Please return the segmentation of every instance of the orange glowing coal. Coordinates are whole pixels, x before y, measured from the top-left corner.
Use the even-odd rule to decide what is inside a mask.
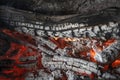
[[[120,59],[115,60],[112,64],[112,67],[119,67],[120,65]]]
[[[3,56],[1,57],[0,55],[0,60],[3,59],[9,58],[10,59],[15,61],[15,63],[12,67],[14,68],[7,70],[8,69],[1,71],[6,75],[12,74],[13,76],[13,78],[9,79],[11,78],[6,78],[2,76],[0,76],[0,80],[24,80],[24,77],[20,77],[23,76],[28,72],[33,71],[37,71],[35,70],[43,68],[41,61],[42,56],[38,52],[37,50],[31,47],[26,46],[26,45],[14,43],[11,43],[11,47],[9,51],[8,49],[8,53],[7,51],[4,58]],[[76,53],[81,58],[82,56],[82,59],[84,54],[84,59],[85,59],[89,60],[88,59],[93,62],[97,62],[94,57],[95,57],[96,54],[100,53],[106,48],[116,41],[115,39],[111,39],[103,42],[100,42],[100,40],[91,39],[83,38],[62,38],[56,37],[52,38],[49,38],[49,40],[53,42],[53,43],[57,45],[57,48],[61,48],[63,49],[68,46],[69,47],[74,48],[79,51],[76,52]],[[13,32],[9,30],[3,30],[2,32],[6,33],[8,35],[17,40],[21,40],[25,42],[32,43],[30,44],[36,45],[35,42],[35,41],[31,36],[27,36],[16,32]],[[86,44],[81,44],[83,48],[84,48],[86,49],[79,50],[79,48],[76,49],[75,46],[72,46],[71,42],[79,41],[84,42],[84,40],[91,40],[88,42],[91,42],[89,46],[85,43]],[[37,68],[33,69],[34,68],[30,69],[27,69],[23,67],[19,67],[18,65],[33,63],[33,62],[37,62]],[[35,61],[31,60],[26,60],[28,61],[22,62],[20,60],[20,58],[26,57],[30,57],[31,56],[38,56]],[[119,67],[120,65],[120,59],[118,59],[114,61],[111,66],[114,67]],[[73,57],[77,57],[75,56],[74,56],[75,54],[73,55],[71,51],[70,53],[68,53],[69,56]],[[105,66],[104,65],[104,70],[107,70],[109,66],[109,65]],[[15,55],[11,54],[14,52],[11,52],[16,50],[18,50]],[[61,78],[63,79],[61,80],[66,80],[66,76],[65,76]],[[17,77],[16,79],[12,79],[16,77]],[[95,41],[97,42],[94,42]]]
[[[63,37],[65,38],[61,38],[65,41],[76,41],[80,39],[76,38],[71,38]],[[58,37],[54,37],[55,40],[58,40],[60,38]]]
[[[20,43],[14,42],[11,41],[9,45],[11,46],[9,48],[3,56],[0,56],[0,60],[5,62],[6,61],[6,63],[5,63],[1,65],[3,69],[1,69],[1,73],[5,75],[0,75],[0,80],[25,80],[25,74],[29,72],[34,72],[38,69],[41,69],[42,68],[41,57],[43,57],[39,54],[41,53],[39,52],[34,48],[28,45]],[[6,34],[7,35],[9,35],[10,39],[14,39],[19,41],[20,40],[24,42],[24,41],[35,45],[35,43],[32,38],[31,36],[27,36],[20,33],[13,31],[15,32],[5,29],[0,32],[2,32]],[[28,65],[33,63],[37,63],[36,64],[30,67],[29,68],[24,65],[28,64]],[[32,57],[36,57],[36,59],[32,60],[33,59],[29,59]],[[7,45],[2,45],[5,46],[9,46]],[[9,60],[10,61],[12,62],[7,62]]]
[[[90,53],[91,61],[96,62],[96,60],[94,58],[95,54],[96,54],[94,50],[92,49],[91,48]]]
[[[91,48],[86,47],[84,44],[83,47],[87,49],[83,49],[83,50],[79,52],[79,56],[84,56],[82,55],[87,56],[89,52],[89,56],[91,61],[96,62],[95,58],[94,58],[96,54],[101,53],[103,50],[104,49],[106,48],[116,41],[115,39],[110,39],[103,42],[100,42],[100,40],[97,40],[93,39],[93,40],[86,38],[65,38],[67,37],[63,38],[55,37],[54,38],[50,38],[52,42],[53,41],[59,48],[64,48],[65,46],[69,46],[69,42],[82,41],[87,40],[91,40],[91,45],[90,43]],[[96,43],[93,42],[96,41]]]
[[[115,42],[117,40],[113,39],[111,39],[106,41],[102,44],[105,46],[108,46]]]

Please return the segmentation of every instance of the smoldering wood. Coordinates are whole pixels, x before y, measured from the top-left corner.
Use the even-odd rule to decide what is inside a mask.
[[[120,15],[120,8],[119,10],[120,4],[119,6],[120,2],[119,0],[82,0],[81,2],[78,0],[30,0],[24,1],[26,0],[10,0],[12,1],[6,0],[1,0],[0,4],[5,5],[5,6],[0,7],[0,20],[6,24],[9,25],[8,29],[14,29],[22,33],[29,34],[33,36],[37,36],[42,37],[40,36],[61,37],[82,37],[86,38],[87,37],[92,38],[96,38],[104,40],[108,40],[111,38],[119,39],[120,37],[119,19]],[[52,59],[45,60],[49,57],[44,57],[43,61],[44,65],[45,66],[52,69],[57,68],[68,70],[72,70],[75,72],[80,72],[89,74],[94,73],[101,76],[99,72],[99,67],[98,65],[93,63],[94,62],[90,62],[83,60],[79,59],[79,60],[71,58],[68,58],[62,57],[66,55],[66,53],[61,49],[55,51],[55,53],[47,49],[39,44],[38,47],[40,49],[45,53],[50,56],[51,55],[62,54],[60,53],[64,54],[55,58],[54,56],[54,60],[58,62],[53,62],[55,61],[48,62]],[[95,59],[102,63],[111,64],[115,59],[116,61],[118,54],[119,56],[119,48],[120,50],[119,44],[120,46],[119,41],[118,42],[114,44],[103,50],[103,52]],[[53,75],[49,74],[47,74],[43,71],[38,71],[40,76],[41,77],[33,78],[32,79],[36,79],[47,80],[49,79],[54,80]],[[119,78],[119,75],[112,74],[108,72],[104,73],[103,72],[102,78],[109,79],[114,79]],[[50,48],[54,49],[55,47],[53,46],[51,47],[51,42],[47,41],[49,42],[45,44]],[[22,65],[22,67],[27,67],[33,65]],[[36,58],[30,57],[31,58],[27,58],[31,60],[35,59]],[[25,61],[27,59],[25,58],[21,60]],[[60,60],[64,61],[63,62],[59,62],[59,59]],[[27,77],[26,80],[29,80],[30,78]],[[102,57],[103,60],[99,59]],[[6,7],[6,3],[8,7]],[[20,6],[23,5],[24,7]]]
[[[53,42],[48,39],[50,38],[46,39],[42,38],[44,37],[36,37],[36,39],[38,43],[39,44],[43,43],[41,44],[46,45],[53,50],[56,50],[54,49],[58,46],[57,45],[53,43]]]
[[[113,62],[114,61],[119,58],[120,54],[119,51],[120,53],[120,41],[119,40],[113,43],[102,51],[101,53],[96,53],[96,56],[95,57],[98,62],[105,64],[109,64]]]

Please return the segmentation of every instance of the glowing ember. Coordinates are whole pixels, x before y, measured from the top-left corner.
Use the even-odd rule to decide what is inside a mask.
[[[116,60],[112,63],[112,67],[120,67],[120,59]]]
[[[1,67],[3,67],[3,69],[1,73],[4,74],[5,76],[0,76],[0,79],[2,79],[2,80],[13,80],[14,79],[14,80],[24,80],[25,76],[28,72],[33,72],[36,71],[38,69],[42,68],[42,64],[41,64],[41,55],[40,55],[40,52],[38,52],[36,49],[33,48],[34,48],[25,44],[22,44],[22,43],[15,43],[15,42],[12,42],[10,43],[10,47],[7,52],[3,56],[0,56],[0,59],[2,61],[4,60],[5,61],[5,60],[8,60],[8,62],[4,63],[4,64],[0,65]],[[14,37],[19,34],[15,34],[15,32],[14,33],[11,33],[11,31],[8,30],[3,30],[3,32],[4,32],[11,36],[11,39],[12,39],[12,37],[19,40],[18,37]],[[23,36],[20,33],[19,38],[21,39],[21,42],[22,40],[26,40],[22,38]],[[13,61],[11,63],[9,63],[10,61]],[[9,66],[6,64],[9,63]],[[7,46],[7,45],[3,45],[3,46]],[[7,32],[9,32],[8,34]],[[6,68],[8,66],[8,68]],[[8,77],[6,77],[7,75]],[[21,35],[21,36],[20,35]],[[27,36],[28,37],[28,36]],[[29,38],[30,39],[30,38]],[[19,41],[18,41],[19,42]],[[29,42],[29,41],[28,41]],[[31,41],[30,41],[31,42]],[[10,76],[9,76],[10,75]]]
[[[101,41],[96,39],[82,38],[61,38],[57,37],[51,38],[43,38],[45,37],[38,38],[34,38],[30,36],[24,35],[20,33],[13,31],[15,32],[6,29],[2,30],[1,29],[1,34],[5,35],[4,39],[1,39],[0,42],[1,40],[4,43],[0,44],[0,46],[4,45],[5,46],[6,41],[3,40],[8,38],[10,39],[9,49],[2,55],[0,57],[1,64],[0,62],[0,67],[2,67],[1,72],[1,73],[5,75],[0,75],[0,79],[3,80],[25,80],[25,78],[29,75],[34,78],[39,76],[39,75],[43,77],[47,80],[47,77],[50,77],[52,80],[53,73],[56,78],[62,80],[66,80],[71,77],[70,75],[74,73],[76,75],[84,76],[88,76],[92,79],[95,79],[96,77],[107,75],[109,74],[110,76],[110,73],[106,73],[104,72],[110,70],[111,67],[114,68],[120,67],[120,61],[116,55],[114,56],[115,58],[108,63],[103,64],[96,59],[96,55],[102,62],[102,59],[106,58],[105,59],[108,57],[102,57],[103,52],[108,51],[109,53],[109,49],[112,51],[114,50],[114,55],[116,51],[118,55],[119,52],[117,51],[115,49],[119,48],[116,40],[115,39],[111,39],[106,41]],[[118,46],[113,49],[111,46],[115,46],[113,45]],[[110,52],[112,54],[108,55],[112,57],[113,53]],[[42,75],[39,71],[41,70],[43,74]],[[104,75],[100,74],[102,73],[100,72],[105,73]],[[61,70],[57,72],[56,69]],[[59,72],[59,78],[58,75],[57,75]],[[8,63],[9,65],[9,66],[7,65]],[[68,73],[65,72],[68,71]],[[3,64],[4,62],[4,66]]]
[[[94,50],[90,50],[91,60],[95,62],[97,61],[95,60],[94,57],[96,54]]]

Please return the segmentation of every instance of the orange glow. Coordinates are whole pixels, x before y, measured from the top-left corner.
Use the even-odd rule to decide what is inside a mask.
[[[66,38],[62,38],[63,40],[68,42],[69,41],[76,41],[80,39],[76,38],[70,38],[64,37]],[[60,38],[58,37],[54,37],[55,40],[58,40]]]
[[[24,44],[19,44],[15,42],[11,42],[10,44],[10,48],[8,50],[5,54],[4,56],[0,56],[0,60],[5,60],[7,59],[12,61],[14,62],[9,63],[11,64],[7,66],[10,68],[6,69],[4,69],[0,72],[3,73],[5,75],[7,75],[5,76],[4,76],[0,75],[0,80],[25,80],[25,77],[26,73],[30,72],[34,72],[38,69],[44,68],[43,67],[41,61],[41,57],[42,57],[38,51],[36,51],[38,50],[28,45]],[[13,38],[13,39],[18,40],[24,41],[32,44],[35,45],[35,43],[34,39],[30,36],[25,35],[18,33],[14,31],[6,30],[1,31],[3,32],[7,35],[8,35]],[[21,67],[20,65],[31,64],[33,63],[37,63],[36,65],[29,68],[27,67],[23,67],[25,66]],[[33,57],[32,56],[37,58],[33,60],[29,59],[26,58]],[[22,58],[25,58],[27,59],[24,61],[21,61]],[[4,65],[2,66],[6,66],[8,65]],[[7,76],[8,76],[9,77],[5,77]]]
[[[77,38],[64,38],[65,41],[77,41],[79,39]]]
[[[119,67],[120,65],[120,59],[117,59],[119,60],[115,60],[112,64],[112,67]]]
[[[108,46],[116,41],[115,39],[111,39],[109,40],[108,40],[102,44],[105,46]]]
[[[91,61],[96,62],[96,59],[95,61],[94,57],[96,54],[94,50],[92,48],[90,51]]]
[[[14,62],[12,66],[11,65],[12,68],[4,70],[1,72],[4,73],[6,75],[11,75],[10,79],[9,79],[5,77],[0,76],[0,80],[14,80],[12,79],[17,80],[24,80],[25,75],[24,77],[24,75],[29,72],[31,72],[37,69],[34,67],[35,68],[30,68],[20,67],[17,65],[26,64],[32,63],[35,62],[39,63],[35,66],[37,66],[37,68],[41,69],[42,68],[41,57],[42,56],[38,55],[37,51],[34,51],[34,50],[30,52],[28,52],[28,48],[25,46],[13,43],[12,42],[11,47],[8,51],[5,56],[4,55],[2,59],[4,60],[7,59],[14,60]],[[30,57],[31,56],[38,56],[38,59],[33,61],[34,60],[30,60],[23,62],[21,62],[20,59],[22,57]],[[17,50],[15,49],[19,49],[19,50],[16,54],[16,55],[11,56],[12,51]],[[6,55],[7,57],[8,58],[5,57]],[[16,77],[16,79],[13,78]]]
[[[15,43],[11,43],[10,48],[6,53],[4,56],[0,56],[0,60],[1,60],[7,59],[14,60],[14,64],[10,66],[12,67],[12,68],[1,71],[6,75],[11,75],[11,79],[5,78],[2,76],[0,76],[0,80],[24,80],[25,74],[29,72],[34,72],[36,73],[38,69],[43,69],[42,61],[41,60],[42,56],[41,53],[40,53],[35,49],[29,46],[22,44],[18,44],[14,42]],[[63,38],[55,37],[53,38],[49,38],[49,40],[53,42],[53,43],[57,45],[57,48],[55,49],[59,48],[63,49],[67,47],[69,49],[70,49],[67,54],[68,56],[73,57],[81,58],[87,60],[97,63],[94,57],[95,57],[96,54],[101,53],[103,49],[109,46],[116,41],[115,39],[111,39],[104,42],[100,42],[99,40],[83,38]],[[32,37],[28,36],[15,32],[14,32],[7,30],[3,30],[3,32],[15,39],[24,41],[36,45],[35,42],[35,41]],[[111,66],[114,68],[116,67],[120,67],[120,59],[118,59],[111,64],[113,65],[109,64],[110,65],[104,65],[102,70],[105,71],[109,70],[109,66],[110,68]],[[71,44],[70,43],[76,41],[80,41],[81,43],[83,42],[80,47],[84,48],[83,50],[78,47],[77,48]],[[20,65],[35,63],[36,61],[37,63],[37,64],[31,68],[21,67],[17,66]],[[81,73],[75,72],[76,74],[86,76],[90,76],[91,79],[95,79],[93,78],[97,75],[93,74],[89,75],[85,73]],[[20,61],[22,57],[23,58],[30,57],[32,56],[37,58],[33,60],[26,59],[25,61]],[[61,80],[67,80],[67,76],[65,75],[64,74],[62,78],[61,76]],[[90,46],[87,45],[87,43],[83,43],[87,40],[85,39],[90,40],[87,42],[90,42]],[[16,54],[11,54],[16,50],[17,50]],[[96,41],[94,44],[94,40]],[[74,50],[71,49],[74,48]]]
[[[86,38],[69,38],[63,37],[65,38],[53,37],[55,38],[50,38],[51,41],[55,43],[58,47],[63,49],[64,48],[67,46],[71,46],[69,44],[69,42],[79,41],[83,41],[84,42],[86,40],[90,40],[91,42],[91,46],[96,46],[95,47],[95,49],[91,48],[93,47],[89,48],[86,47],[86,49],[85,46],[86,45],[83,45],[83,49],[84,47],[85,49],[82,50],[84,51],[80,51],[77,55],[76,53],[77,57],[78,57],[79,54],[79,57],[84,57],[84,59],[86,55],[87,57],[87,53],[90,53],[90,60],[94,62],[96,62],[95,58],[94,60],[95,55],[101,52],[102,52],[103,49],[109,46],[116,41],[115,39],[111,39],[104,42],[102,42],[102,45],[97,39],[97,42],[95,43],[92,42],[96,39],[93,39],[93,40]],[[67,54],[70,55],[72,54]]]
[[[58,38],[57,37],[53,38],[49,38],[50,40],[60,48],[63,48],[61,49],[65,48],[66,45],[67,47],[67,42],[62,38]]]
[[[109,69],[109,65],[105,65],[103,69],[103,71],[107,71]]]

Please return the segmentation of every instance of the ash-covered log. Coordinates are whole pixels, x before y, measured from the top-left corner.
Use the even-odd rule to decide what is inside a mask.
[[[110,64],[111,63],[120,57],[120,42],[118,39],[117,41],[113,43],[102,51],[101,53],[96,53],[95,58],[98,62],[105,64]]]
[[[43,66],[51,70],[61,69],[66,70],[71,70],[75,72],[77,72],[81,74],[85,74],[90,75],[93,73],[98,74],[96,75],[101,75],[99,68],[102,66],[99,66],[96,64],[92,62],[86,61],[87,60],[73,58],[61,56],[54,56],[53,58],[48,56],[43,56],[42,60]]]
[[[115,80],[120,79],[119,75],[110,73],[108,72],[104,73],[103,72],[102,78],[106,79],[107,80]]]

